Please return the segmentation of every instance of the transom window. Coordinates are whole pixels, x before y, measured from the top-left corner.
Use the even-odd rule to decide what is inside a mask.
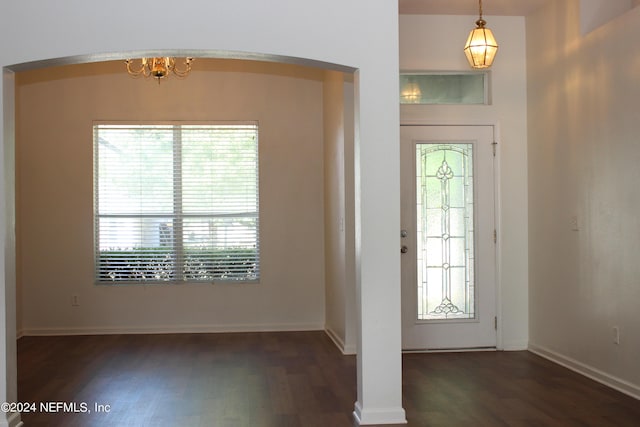
[[[490,104],[490,97],[488,81],[490,72],[451,72],[447,73],[423,72],[421,73],[400,73],[400,104],[429,104],[444,105],[448,104],[469,105]]]
[[[258,281],[260,272],[259,253],[258,134],[258,123],[228,123],[186,124],[94,124],[94,210],[95,232],[95,279],[97,283],[123,284],[128,283],[166,283],[240,281]]]

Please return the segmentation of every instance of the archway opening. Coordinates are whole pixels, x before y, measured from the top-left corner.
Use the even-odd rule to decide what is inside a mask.
[[[353,155],[354,113],[353,68],[278,56],[278,62],[269,62],[266,55],[213,55],[197,55],[197,68],[185,79],[156,82],[135,80],[126,75],[121,59],[88,57],[43,61],[11,67],[15,104],[4,107],[12,112],[16,132],[4,141],[16,149],[16,233],[19,255],[14,263],[17,270],[17,335],[54,335],[100,333],[163,332],[209,332],[255,330],[323,330],[331,317],[330,337],[346,352],[355,350],[355,284],[345,279],[328,287],[327,276],[345,277],[346,271],[354,268],[345,229],[354,228],[353,187]],[[94,244],[91,127],[95,121],[201,121],[218,120],[257,120],[260,124],[261,223],[266,236],[260,236],[267,284],[195,286],[134,286],[130,288],[94,286],[92,276]],[[342,106],[341,116],[326,121],[326,111]],[[327,86],[334,87],[331,106],[326,105]]]

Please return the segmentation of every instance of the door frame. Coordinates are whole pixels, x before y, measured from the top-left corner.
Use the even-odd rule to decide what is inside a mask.
[[[503,316],[502,303],[502,283],[501,279],[502,273],[502,247],[501,240],[502,212],[501,183],[500,179],[501,173],[500,149],[501,147],[500,121],[482,120],[459,120],[455,119],[441,120],[415,119],[404,119],[401,117],[399,126],[487,126],[493,128],[493,137],[495,150],[493,174],[494,188],[494,205],[495,227],[497,235],[495,250],[495,293],[496,323],[496,350],[504,350],[502,333],[503,329],[502,320]]]

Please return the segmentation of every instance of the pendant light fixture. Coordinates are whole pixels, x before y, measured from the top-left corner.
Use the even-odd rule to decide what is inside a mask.
[[[492,64],[498,49],[498,45],[491,30],[485,27],[486,23],[482,16],[482,0],[479,0],[479,18],[476,22],[477,27],[470,32],[469,36],[464,48],[467,59],[472,68],[479,69],[489,68]]]

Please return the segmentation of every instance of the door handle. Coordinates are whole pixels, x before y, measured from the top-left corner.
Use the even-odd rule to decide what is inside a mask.
[[[408,247],[405,245],[404,244],[401,248],[401,253],[403,253],[403,254],[408,252]]]

